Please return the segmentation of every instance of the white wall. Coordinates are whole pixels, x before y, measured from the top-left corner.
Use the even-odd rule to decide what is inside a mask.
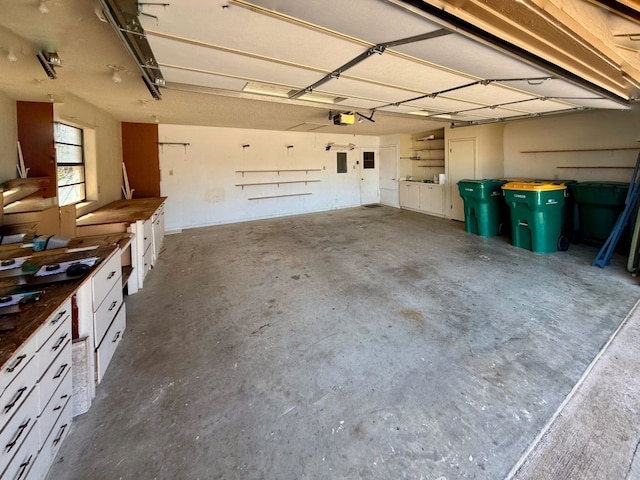
[[[0,93],[0,183],[17,177],[16,166],[18,162],[17,143],[17,124],[16,101]]]
[[[159,125],[159,142],[180,142],[189,144],[186,148],[180,145],[160,145],[161,194],[168,197],[165,210],[166,231],[175,231],[186,228],[235,222],[356,206],[360,205],[360,169],[362,150],[377,149],[379,142],[378,137],[239,129],[172,125]],[[353,142],[358,148],[347,152],[348,172],[343,174],[336,174],[336,151],[325,151],[328,142],[346,145]],[[237,187],[236,184],[303,180],[316,180],[320,182]],[[307,169],[320,169],[320,171],[289,172],[235,173],[240,170]],[[311,193],[310,195],[250,200],[249,197],[296,194]]]
[[[557,168],[561,167],[608,167],[633,166],[640,146],[640,112],[636,108],[635,111],[592,111],[512,122],[505,126],[504,135],[505,166],[504,173],[506,177],[526,177],[560,179],[571,179],[579,181],[604,180],[615,181],[629,181],[632,173],[632,169],[606,168]],[[577,149],[605,149],[597,151],[561,151]],[[524,151],[555,150],[555,152],[524,153]],[[630,147],[634,150],[605,150]]]

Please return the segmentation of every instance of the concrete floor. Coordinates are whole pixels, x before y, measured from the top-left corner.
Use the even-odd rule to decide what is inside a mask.
[[[593,247],[573,246],[567,251],[542,256],[512,246],[503,238],[485,239],[464,233],[463,224],[415,213],[385,207],[351,209],[271,220],[191,230],[165,238],[165,251],[140,292],[127,298],[127,331],[89,412],[77,418],[50,474],[49,479],[415,479],[436,480],[504,478],[550,418],[639,297],[640,289],[624,268],[627,259],[617,256],[606,270],[588,265],[597,252]]]

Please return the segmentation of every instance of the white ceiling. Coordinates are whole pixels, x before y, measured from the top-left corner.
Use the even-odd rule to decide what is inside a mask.
[[[552,74],[455,32],[424,40],[389,47],[381,54],[375,53],[313,89],[313,94],[341,100],[331,105],[284,97],[294,91],[304,90],[376,45],[440,31],[443,25],[398,1],[376,0],[321,0],[314,1],[284,0],[167,0],[168,6],[141,4],[139,19],[166,83],[160,102],[152,99],[140,77],[140,71],[111,26],[105,22],[98,0],[47,0],[48,14],[38,12],[39,0],[0,0],[0,91],[18,100],[48,101],[51,95],[58,102],[75,95],[109,112],[119,120],[151,123],[156,115],[161,123],[171,123],[380,135],[390,133],[427,131],[453,122],[485,122],[587,108],[624,109],[624,105],[561,78],[542,80]],[[36,51],[57,50],[63,62],[56,80],[49,80],[35,58]],[[354,110],[375,119],[350,126],[333,126],[328,114]],[[123,83],[113,83],[107,63],[122,67]],[[248,84],[272,91],[280,97],[242,92]],[[10,49],[18,55],[18,62],[9,62],[6,55]]]

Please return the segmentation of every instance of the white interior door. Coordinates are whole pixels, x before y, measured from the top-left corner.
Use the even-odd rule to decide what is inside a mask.
[[[374,149],[363,149],[361,153],[360,164],[360,172],[361,176],[360,189],[361,205],[374,204],[379,202],[378,156]]]
[[[380,146],[379,155],[379,174],[380,196],[380,202],[386,205],[398,206],[398,184],[397,180],[398,158],[398,149],[397,145]]]
[[[459,194],[457,182],[463,179],[474,179],[476,172],[476,142],[475,138],[469,138],[467,139],[457,139],[449,141],[449,163],[448,167],[449,183],[451,203],[451,218],[455,220],[464,221],[464,207],[462,199]]]

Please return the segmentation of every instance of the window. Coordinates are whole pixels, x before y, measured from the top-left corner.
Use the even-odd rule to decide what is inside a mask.
[[[54,138],[56,153],[58,197],[58,202],[60,206],[73,204],[81,202],[86,199],[85,168],[83,133],[82,129],[61,123],[55,121],[54,126]]]
[[[363,168],[366,169],[374,169],[375,167],[374,152],[363,152]]]
[[[343,152],[338,152],[337,155],[337,173],[347,173],[347,154]]]

